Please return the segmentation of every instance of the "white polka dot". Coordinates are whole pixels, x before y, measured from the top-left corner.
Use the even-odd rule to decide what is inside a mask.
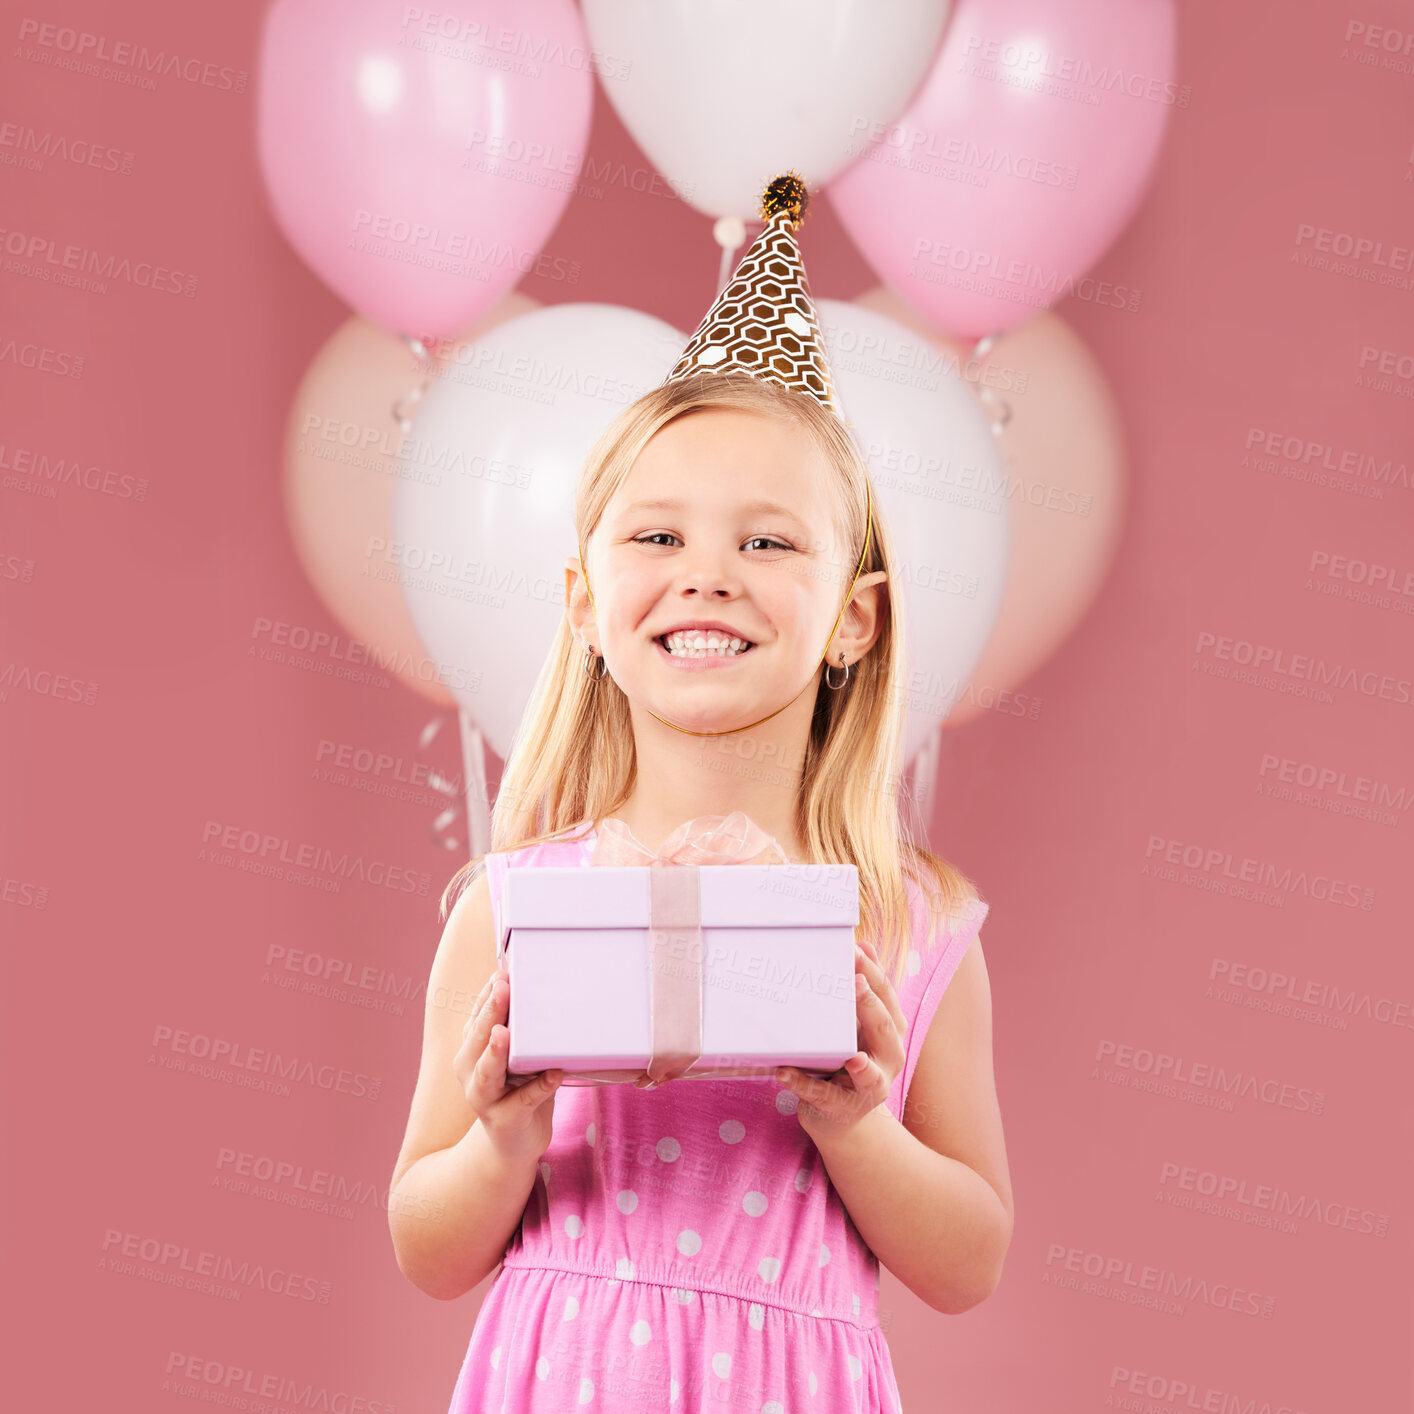
[[[787,311],[781,317],[782,322],[793,332],[803,337],[810,333],[810,326],[802,316],[794,311]]]
[[[664,1137],[658,1141],[656,1148],[657,1156],[664,1162],[673,1163],[682,1153],[681,1144],[673,1137]]]
[[[697,353],[697,362],[709,366],[717,364],[726,356],[727,351],[722,345],[706,345]]]
[[[616,1200],[619,1211],[626,1215],[633,1213],[638,1205],[638,1199],[636,1193],[630,1189],[626,1189],[619,1192]]]
[[[778,1278],[782,1267],[781,1259],[774,1257],[766,1257],[759,1262],[757,1270],[762,1279],[767,1282],[775,1282]]]
[[[812,1396],[817,1392],[818,1386],[818,1378],[813,1370],[808,1373],[808,1388],[809,1392]]]
[[[583,1404],[587,1403],[594,1397],[595,1387],[593,1381],[587,1377],[580,1377],[578,1392],[578,1403]]]
[[[781,1114],[790,1115],[797,1113],[800,1097],[790,1090],[780,1090],[775,1097],[775,1106]]]
[[[740,1120],[730,1119],[723,1122],[719,1127],[719,1135],[723,1142],[730,1144],[738,1143],[744,1138],[746,1130],[744,1125]]]
[[[862,1364],[858,1357],[852,1355],[848,1355],[847,1360],[850,1378],[853,1382],[859,1380],[862,1374]]]
[[[799,1169],[795,1177],[795,1187],[798,1192],[804,1192],[810,1188],[813,1180],[813,1171],[810,1169]]]
[[[680,1391],[679,1382],[675,1379],[670,1379],[670,1403],[675,1403],[679,1397]]]
[[[567,1321],[576,1318],[579,1313],[580,1307],[577,1298],[572,1295],[566,1298],[564,1310],[560,1320]]]
[[[564,1226],[565,1233],[572,1239],[578,1239],[585,1231],[584,1224],[578,1215],[572,1213],[565,1219]]]
[[[492,1351],[490,1357],[490,1362],[493,1368],[499,1369],[499,1361],[501,1348],[498,1344]]]
[[[635,1275],[635,1269],[633,1261],[626,1257],[619,1257],[616,1263],[616,1278],[623,1280],[632,1280]]]
[[[697,1294],[694,1290],[682,1288],[674,1288],[674,1294],[679,1304],[686,1305],[692,1304],[696,1300]]]
[[[548,1162],[541,1162],[538,1166],[541,1177],[548,1188],[551,1170]]]
[[[752,1303],[748,1309],[748,1323],[753,1330],[761,1330],[764,1325],[765,1316],[764,1307],[756,1303]]]
[[[812,1317],[820,1317],[824,1314],[821,1308],[816,1307],[811,1309],[809,1313]]]
[[[640,1346],[650,1342],[652,1334],[648,1321],[640,1319],[634,1323],[629,1332],[629,1338],[632,1343]]]
[[[550,1370],[549,1360],[542,1356],[536,1360],[534,1369],[537,1378],[543,1381],[548,1377]]]
[[[784,1407],[779,1401],[773,1400],[767,1400],[761,1407],[761,1414],[784,1414]]]
[[[754,1190],[749,1192],[743,1197],[742,1206],[747,1214],[754,1217],[759,1217],[767,1211],[769,1201],[763,1193]]]
[[[821,1243],[818,1260],[818,1264],[821,1268],[829,1263],[831,1255],[827,1244]]]
[[[916,975],[920,970],[922,962],[921,956],[916,950],[911,948],[907,955],[905,964],[907,975],[912,976]]]
[[[676,1241],[677,1250],[684,1256],[694,1256],[699,1252],[702,1246],[702,1239],[696,1231],[689,1229],[684,1229],[678,1235]]]
[[[861,1311],[861,1306],[860,1299],[857,1293],[852,1293],[852,1314],[858,1316]]]
[[[729,1377],[732,1363],[731,1355],[726,1352],[716,1352],[711,1359],[711,1367],[714,1374],[723,1379]]]
[[[596,1128],[595,1123],[591,1122],[586,1129],[585,1136],[587,1142],[592,1148],[596,1143]]]

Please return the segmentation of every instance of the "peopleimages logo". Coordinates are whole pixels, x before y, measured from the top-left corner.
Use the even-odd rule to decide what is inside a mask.
[[[1301,1219],[1352,1232],[1384,1238],[1388,1235],[1389,1215],[1343,1203],[1315,1193],[1291,1191],[1273,1183],[1250,1183],[1245,1179],[1167,1160],[1161,1162],[1159,1188],[1176,1190],[1177,1194],[1211,1201],[1207,1207],[1195,1206],[1219,1216],[1235,1217],[1249,1225],[1276,1226],[1283,1219]]]
[[[154,1028],[150,1044],[154,1049],[149,1062],[161,1064],[163,1069],[184,1070],[213,1079],[227,1080],[243,1088],[290,1094],[286,1081],[303,1083],[328,1091],[376,1101],[381,1093],[381,1078],[330,1064],[317,1065],[312,1060],[246,1045],[242,1042],[158,1023]]]
[[[268,1266],[210,1251],[195,1250],[184,1244],[109,1228],[102,1238],[100,1265],[119,1274],[146,1276],[163,1284],[185,1285],[198,1290],[203,1279],[212,1284],[221,1283],[230,1289],[231,1299],[240,1299],[240,1287],[324,1305],[328,1304],[332,1287],[329,1281],[301,1275],[278,1266]],[[140,1261],[157,1272],[136,1270],[135,1264]]]
[[[1303,1009],[1314,1008],[1334,1013],[1342,1017],[1362,1017],[1373,1022],[1414,1030],[1414,999],[1394,997],[1355,987],[1345,988],[1327,981],[1229,959],[1215,958],[1210,962],[1209,985],[1204,997],[1211,998],[1216,994],[1218,1000],[1230,1000],[1225,990],[1269,1004],[1264,1009],[1280,1009],[1280,1014],[1290,1014],[1304,1020]]]
[[[1214,1101],[1232,1097],[1252,1099],[1261,1103],[1315,1115],[1324,1114],[1325,1093],[1240,1070],[1229,1071],[1225,1066],[1205,1061],[1191,1061],[1186,1058],[1110,1040],[1100,1040],[1095,1055],[1096,1064],[1110,1066],[1150,1082],[1148,1088],[1177,1097],[1182,1086],[1193,1092],[1206,1092]],[[1102,1078],[1097,1068],[1090,1078]]]
[[[272,1409],[281,1404],[294,1409],[329,1411],[333,1414],[395,1414],[395,1405],[330,1387],[312,1380],[271,1372],[263,1372],[203,1355],[173,1350],[166,1357],[162,1390],[207,1402],[250,1411]]]
[[[106,280],[159,292],[194,298],[199,277],[144,260],[136,260],[71,243],[62,244],[49,235],[0,228],[0,253],[9,258],[5,261],[5,272],[37,277],[55,283],[77,282],[87,276],[86,288],[106,291]]]
[[[68,26],[42,22],[32,18],[21,19],[17,38],[22,42],[14,56],[127,84],[150,91],[156,89],[156,77],[174,77],[193,85],[244,94],[249,72],[167,51],[149,49],[146,44],[116,39]]]
[[[1121,1255],[1098,1253],[1052,1241],[1048,1246],[1042,1283],[1071,1289],[1136,1306],[1149,1307],[1176,1315],[1184,1314],[1183,1302],[1195,1302],[1241,1315],[1272,1319],[1276,1297],[1245,1289],[1231,1283],[1141,1264]]]
[[[1171,877],[1178,867],[1235,886],[1274,890],[1276,897],[1300,896],[1342,907],[1372,911],[1376,892],[1372,887],[1254,857],[1236,854],[1223,848],[1151,834],[1146,844],[1145,863],[1140,869],[1141,876]]]

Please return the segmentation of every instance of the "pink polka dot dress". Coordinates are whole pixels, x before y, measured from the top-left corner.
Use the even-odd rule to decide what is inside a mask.
[[[890,1356],[878,1317],[879,1263],[853,1224],[813,1142],[796,1118],[797,1097],[769,1076],[683,1079],[649,1091],[627,1084],[560,1087],[555,1098],[553,1133],[521,1221],[482,1305],[453,1394],[450,1414],[563,1414],[566,1410],[754,1414],[900,1413],[901,1407]],[[888,1107],[899,1116],[924,1036],[945,988],[989,910],[985,902],[926,946],[926,906],[911,882],[915,941],[897,994],[909,1026],[906,1064],[888,1096]],[[579,840],[557,840],[485,858],[495,917],[507,866],[588,866],[594,834]]]

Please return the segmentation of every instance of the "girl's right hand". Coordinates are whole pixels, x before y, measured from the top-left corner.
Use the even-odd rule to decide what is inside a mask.
[[[553,1097],[563,1078],[563,1069],[543,1071],[527,1081],[511,1086],[507,1078],[509,978],[499,967],[483,986],[464,1029],[464,1041],[454,1060],[454,1069],[468,1101],[496,1148],[510,1161],[538,1160],[548,1147],[552,1135]]]

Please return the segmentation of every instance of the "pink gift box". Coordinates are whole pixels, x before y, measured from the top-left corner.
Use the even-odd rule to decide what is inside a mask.
[[[732,865],[658,867],[660,898],[664,874],[696,874],[692,911],[700,927],[659,934],[659,958],[700,1009],[700,1055],[684,1075],[768,1073],[780,1063],[827,1075],[857,1051],[854,938],[859,918],[857,867],[850,865]],[[633,1080],[648,1068],[652,1050],[655,986],[650,924],[653,866],[507,868],[501,899],[498,960],[510,977],[509,1071],[519,1075],[563,1067],[569,1084]],[[666,881],[679,893],[691,880]]]

